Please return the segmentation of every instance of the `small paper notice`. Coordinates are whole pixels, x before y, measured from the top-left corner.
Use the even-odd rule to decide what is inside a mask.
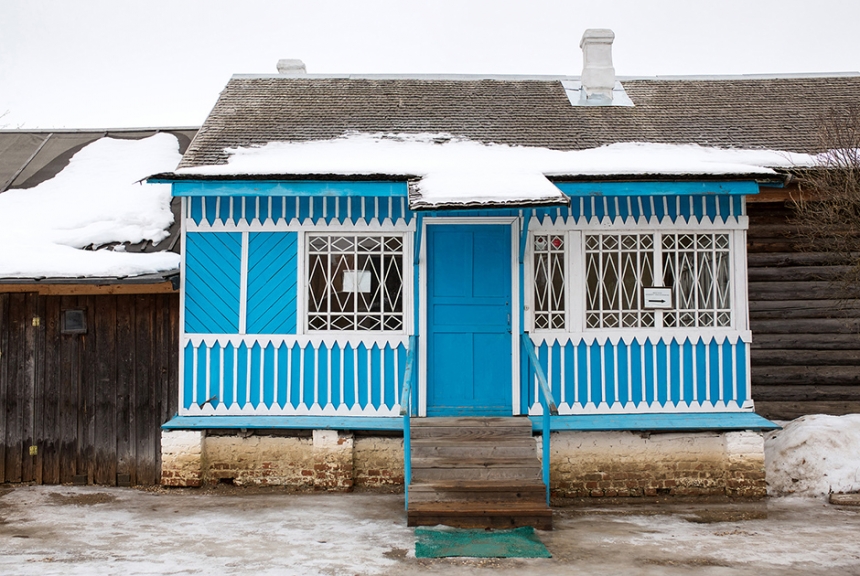
[[[367,293],[371,291],[371,276],[369,271],[359,270],[347,270],[343,272],[342,283],[342,292],[352,292]]]
[[[643,307],[647,309],[672,309],[672,289],[667,287],[646,287],[643,289],[644,293],[644,303]]]

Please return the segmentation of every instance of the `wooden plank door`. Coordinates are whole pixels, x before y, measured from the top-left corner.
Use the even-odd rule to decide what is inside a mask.
[[[512,301],[511,256],[512,245],[510,227],[506,225],[434,225],[427,227],[427,416],[495,416],[512,414],[512,340],[511,327]]]

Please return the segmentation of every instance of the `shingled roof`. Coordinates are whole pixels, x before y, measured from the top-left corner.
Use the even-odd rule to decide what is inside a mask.
[[[7,198],[15,193],[30,194],[40,186],[58,177],[70,164],[75,155],[105,139],[141,141],[160,133],[167,133],[175,138],[180,153],[184,152],[196,132],[196,128],[144,128],[140,129],[120,129],[92,130],[88,129],[26,130],[0,130],[0,198]],[[102,276],[4,275],[3,256],[12,254],[8,244],[0,244],[0,285],[41,283],[46,284],[114,284],[118,283],[139,284],[163,282],[178,275],[177,269],[133,276]],[[118,249],[123,252],[152,254],[171,252],[178,254],[181,248],[179,240],[181,224],[179,199],[174,197],[169,205],[175,219],[167,230],[168,236],[156,244],[150,239],[137,242],[105,242],[84,247],[83,252]],[[65,206],[75,208],[80,203],[70,200]],[[87,171],[85,177],[96,179],[98,175]],[[32,264],[37,267],[44,264],[40,260]],[[78,198],[69,190],[69,198]],[[12,244],[19,249],[21,244]],[[138,178],[147,175],[143,172]]]
[[[336,138],[349,131],[410,133],[445,132],[481,142],[543,147],[560,150],[580,150],[618,142],[643,142],[698,145],[726,148],[767,149],[801,152],[818,152],[815,123],[822,111],[860,101],[860,74],[827,76],[622,79],[622,84],[635,107],[604,107],[572,106],[561,83],[573,77],[536,78],[402,77],[237,76],[230,80],[212,111],[185,154],[179,169],[227,163],[226,148],[259,145],[276,141],[302,141]]]

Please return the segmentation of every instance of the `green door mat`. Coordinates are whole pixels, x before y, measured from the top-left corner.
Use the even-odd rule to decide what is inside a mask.
[[[551,554],[535,534],[533,527],[527,526],[513,529],[491,531],[480,529],[429,528],[415,528],[415,534],[417,538],[415,552],[417,558],[467,557],[486,558],[550,558]]]

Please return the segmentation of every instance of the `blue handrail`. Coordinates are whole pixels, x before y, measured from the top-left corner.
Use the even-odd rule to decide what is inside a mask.
[[[550,415],[558,415],[558,409],[542,366],[535,352],[533,343],[528,333],[522,333],[522,342],[531,366],[537,378],[540,392],[539,397],[542,409],[542,475],[546,490],[546,503],[550,504],[550,421]]]
[[[411,482],[411,448],[410,419],[412,408],[412,394],[414,375],[415,357],[417,346],[417,336],[413,335],[409,337],[407,349],[406,366],[405,368],[403,384],[400,397],[400,412],[404,419],[403,425],[404,443],[404,477],[405,507],[408,511],[408,496],[409,486]]]

